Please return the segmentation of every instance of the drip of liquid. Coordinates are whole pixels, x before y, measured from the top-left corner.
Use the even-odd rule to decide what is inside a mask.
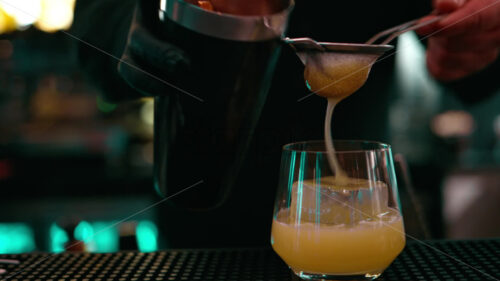
[[[331,134],[331,124],[334,108],[340,101],[349,96],[363,86],[367,79],[372,65],[378,57],[371,55],[367,55],[339,53],[318,53],[312,54],[307,57],[304,75],[305,79],[310,90],[318,95],[328,99],[328,103],[325,120],[325,127],[324,131],[328,162],[332,171],[338,179],[339,183],[347,183],[348,178],[345,172],[341,168],[335,155],[335,151]]]
[[[337,104],[340,101],[334,98],[329,98],[327,108],[325,119],[324,134],[327,153],[327,158],[331,169],[334,173],[337,179],[340,184],[347,182],[347,176],[345,172],[340,166],[336,157],[331,132],[331,123],[334,109]]]

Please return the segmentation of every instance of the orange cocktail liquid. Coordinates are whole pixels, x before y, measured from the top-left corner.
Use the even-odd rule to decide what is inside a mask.
[[[367,221],[362,221],[350,226],[344,224],[338,225],[316,224],[312,222],[302,222],[298,224],[289,219],[287,210],[283,210],[273,221],[272,228],[272,247],[285,262],[296,272],[314,273],[332,275],[347,275],[370,274],[377,275],[382,273],[402,250],[405,244],[405,239],[403,223],[401,216],[397,210],[390,209],[389,214],[382,219]]]

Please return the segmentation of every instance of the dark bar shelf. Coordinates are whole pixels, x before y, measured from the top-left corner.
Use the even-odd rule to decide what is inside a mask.
[[[264,249],[212,249],[190,250],[170,250],[151,253],[123,252],[104,254],[77,253],[0,255],[0,259],[9,259],[20,260],[19,264],[0,263],[0,280],[18,281],[41,280],[54,280],[81,281],[92,280],[100,281],[115,280],[121,281],[130,280],[158,281],[163,280],[236,280],[240,281],[253,280],[271,281],[296,280],[282,261],[270,248]],[[500,238],[491,240],[441,241],[409,242],[403,252],[378,280],[384,281],[403,280],[496,280],[500,279]]]

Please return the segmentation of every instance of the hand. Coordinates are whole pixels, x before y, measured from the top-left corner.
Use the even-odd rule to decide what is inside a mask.
[[[446,82],[455,81],[480,71],[495,61],[498,57],[500,46],[500,2],[496,0],[434,0],[434,8],[439,14],[450,13],[445,18],[435,24],[423,28],[417,31],[422,35],[431,35],[428,41],[427,56],[427,66],[430,73],[437,79]]]
[[[180,80],[185,80],[189,75],[190,61],[187,55],[182,50],[175,46],[156,37],[148,26],[147,20],[155,16],[145,14],[149,11],[157,11],[149,4],[155,1],[144,0],[140,0],[136,8],[128,36],[127,43],[120,62],[118,68],[119,73],[128,84],[145,96],[152,96],[161,94],[167,92],[172,89],[171,85],[179,86]],[[282,1],[276,0],[271,1],[267,0],[210,0],[216,10],[228,13],[248,15],[269,14],[279,11]],[[188,2],[195,4],[198,1],[190,0]]]
[[[156,38],[154,34],[147,27],[144,21],[147,17],[143,15],[142,3],[140,0],[135,10],[126,45],[118,67],[118,72],[127,83],[142,94],[146,96],[152,96],[162,94],[172,89],[172,85],[176,85],[180,77],[186,76],[189,68],[190,62],[185,53],[180,49],[173,45]]]

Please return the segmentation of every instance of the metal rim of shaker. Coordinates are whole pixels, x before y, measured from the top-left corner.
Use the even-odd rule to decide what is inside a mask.
[[[195,5],[190,4],[182,0],[161,0],[160,4],[159,15],[160,21],[164,22],[167,18],[172,21],[192,31],[221,39],[249,42],[258,41],[262,41],[275,38],[281,38],[285,33],[289,16],[294,6],[294,0],[289,0],[289,5],[283,10],[278,13],[262,16],[242,16],[205,10]]]

